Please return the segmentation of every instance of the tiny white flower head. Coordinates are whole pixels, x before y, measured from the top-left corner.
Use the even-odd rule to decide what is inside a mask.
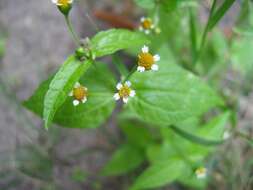
[[[80,84],[81,83],[76,82],[78,83],[75,83],[73,90],[69,93],[69,96],[72,96],[74,98],[73,103],[74,106],[76,106],[80,104],[81,103],[85,103],[87,100],[88,93],[88,89]]]
[[[140,22],[139,30],[144,32],[146,34],[150,34],[151,32],[155,27],[151,18],[141,17]]]
[[[150,70],[157,71],[159,70],[159,66],[155,63],[159,61],[160,61],[160,56],[156,54],[157,55],[152,55],[149,51],[149,47],[145,45],[142,48],[141,53],[139,53],[138,58],[138,64],[137,71],[142,72]]]
[[[127,103],[129,99],[129,97],[134,97],[136,93],[134,93],[136,92],[129,87],[131,87],[131,83],[130,81],[126,81],[124,84],[120,83],[117,84],[116,87],[118,91],[118,92],[114,94],[113,98],[117,101],[117,100],[122,99],[124,103]]]
[[[72,4],[73,2],[73,0],[52,0],[52,3],[56,4],[58,6],[67,6]]]
[[[231,134],[230,132],[226,130],[223,135],[223,139],[226,140],[229,138],[230,138]]]
[[[68,16],[70,9],[71,11],[72,5],[74,0],[51,0],[52,2],[52,3],[56,4],[61,12],[66,16]]]
[[[199,167],[195,172],[196,176],[198,179],[202,179],[206,178],[207,174],[207,169],[204,167]]]

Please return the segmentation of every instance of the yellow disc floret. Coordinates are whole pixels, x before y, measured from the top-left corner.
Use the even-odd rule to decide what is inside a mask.
[[[144,45],[142,49],[142,51],[143,52],[139,53],[138,58],[138,64],[137,71],[142,72],[150,70],[157,71],[159,68],[159,66],[155,63],[160,60],[160,56],[158,55],[154,55],[154,56],[149,52],[149,48],[148,47]]]
[[[149,53],[140,53],[138,56],[138,65],[144,67],[146,71],[147,70],[151,70],[152,65],[156,62],[155,61],[153,55],[152,55]]]
[[[202,179],[200,178],[205,178],[207,174],[207,169],[205,167],[202,167],[198,168],[195,172],[195,173],[197,177],[197,178]]]
[[[151,19],[148,19],[148,18],[144,20],[143,21],[141,24],[144,29],[151,29],[153,24],[152,23]]]
[[[115,96],[113,96],[116,101],[120,99],[122,99],[124,103],[127,103],[129,98],[130,97],[134,97],[135,95],[135,91],[131,89],[131,82],[129,81],[127,81],[123,83],[118,83],[116,87],[118,91],[118,92],[113,95]]]
[[[73,105],[76,106],[80,104],[81,103],[85,103],[87,100],[88,93],[88,89],[80,84],[80,83],[77,82],[74,86],[74,87],[69,94],[70,97],[71,95],[74,99],[73,100]]]
[[[58,4],[62,5],[63,6],[67,6],[71,3],[70,2],[69,0],[58,0]]]
[[[53,3],[57,5],[59,10],[66,16],[68,16],[70,9],[71,11],[72,5],[72,4],[74,0],[52,0]]]
[[[120,97],[123,98],[129,97],[131,90],[129,86],[125,84],[121,86],[123,87],[118,91],[120,92],[118,92]]]
[[[78,87],[73,89],[73,95],[75,99],[81,101],[86,97],[87,97],[88,93],[86,88],[82,86],[80,86]]]

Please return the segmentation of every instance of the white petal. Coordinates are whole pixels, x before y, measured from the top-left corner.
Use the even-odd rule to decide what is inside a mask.
[[[230,132],[226,131],[225,131],[223,135],[223,139],[226,140],[230,137]]]
[[[85,103],[87,101],[87,97],[85,97],[82,99],[82,103]]]
[[[131,86],[131,82],[130,81],[126,81],[125,83],[129,88]]]
[[[144,45],[142,49],[143,54],[144,53],[148,53],[149,51],[149,50],[148,46]]]
[[[80,87],[80,83],[78,82],[76,82],[74,86],[76,88]]]
[[[153,56],[155,62],[160,61],[160,56],[157,54]]]
[[[119,93],[115,93],[113,97],[116,101],[120,99],[120,97]]]
[[[52,0],[52,3],[57,4],[58,2],[58,0]]]
[[[143,31],[144,30],[142,26],[140,26],[139,29],[141,31]]]
[[[68,95],[71,96],[73,96],[73,90],[71,90]]]
[[[145,34],[150,34],[150,30],[145,30]]]
[[[151,67],[151,70],[156,71],[160,70],[159,69],[159,66],[157,64],[153,64]]]
[[[155,28],[155,25],[152,24],[150,28],[153,29]]]
[[[137,71],[142,72],[146,71],[145,70],[145,67],[139,66],[137,67]]]
[[[206,173],[200,173],[202,174],[197,174],[197,178],[200,179],[202,179],[206,177]]]
[[[145,17],[141,17],[140,21],[143,22],[147,19]]]
[[[73,100],[73,105],[75,106],[79,105],[80,102],[77,100]]]
[[[123,100],[124,103],[127,103],[128,101],[128,97],[124,97]]]
[[[119,90],[124,86],[120,83],[118,83],[116,86],[117,89]]]
[[[130,97],[134,97],[136,95],[135,90],[131,90],[129,95]]]

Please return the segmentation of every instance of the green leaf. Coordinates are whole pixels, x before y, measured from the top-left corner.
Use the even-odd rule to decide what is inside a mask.
[[[166,0],[162,0],[161,3],[162,10],[163,10],[167,12],[168,12],[172,11],[176,9],[179,2],[178,0],[168,0],[170,1]]]
[[[212,16],[210,22],[208,26],[208,30],[211,30],[222,18],[228,10],[233,4],[236,1],[234,0],[225,0],[223,4],[221,6]]]
[[[195,134],[209,140],[218,141],[219,141],[223,140],[223,136],[225,129],[226,125],[227,125],[230,118],[231,114],[230,112],[226,112],[224,113],[219,115],[210,120],[207,124],[199,128],[198,129]]]
[[[133,122],[124,120],[120,122],[120,127],[127,138],[128,143],[130,143],[130,144],[140,148],[144,148],[148,146],[149,144],[153,142],[153,138],[150,131],[144,123],[135,121]]]
[[[144,34],[122,29],[111,29],[111,30],[99,32],[91,41],[91,46],[92,50],[96,57],[99,57],[115,53],[117,51],[143,45],[149,43],[148,39],[147,38]]]
[[[253,38],[251,37],[244,37],[233,41],[231,47],[231,57],[233,66],[238,70],[244,75],[245,75],[248,73],[252,74],[253,69],[252,64],[253,66],[253,57],[252,53],[253,43]]]
[[[142,152],[133,146],[126,144],[121,147],[113,154],[111,159],[102,170],[102,175],[107,176],[115,176],[124,174],[129,172],[135,169],[142,164],[144,160],[144,156]]]
[[[184,167],[184,162],[180,160],[176,159],[168,159],[170,160],[155,163],[146,169],[136,180],[134,184],[130,189],[133,190],[142,189],[153,188],[157,188],[163,186],[172,182],[181,176],[182,170]]]
[[[99,63],[95,67],[91,67],[85,75],[80,79],[80,83],[88,88],[88,99],[86,103],[79,105],[75,107],[72,103],[73,99],[72,97],[68,97],[63,105],[59,109],[56,113],[54,118],[54,122],[61,125],[66,127],[77,128],[91,128],[99,126],[102,123],[110,116],[115,106],[115,102],[113,98],[116,83],[112,74],[107,68],[105,64]],[[43,110],[43,100],[46,93],[49,87],[50,82],[51,78],[41,84],[32,97],[28,100],[24,102],[24,106],[26,107],[40,116],[42,116]]]
[[[50,83],[49,88],[45,96],[44,103],[43,120],[44,118],[45,124],[45,128],[48,129],[53,119],[56,112],[59,108],[64,103],[67,98],[69,93],[73,87],[74,85],[87,70],[90,66],[92,62],[90,61],[81,62],[77,60],[74,56],[70,56],[72,57],[69,57],[56,74]]]
[[[127,76],[129,72],[126,66],[118,55],[114,54],[113,56],[112,54],[112,62],[115,66],[119,72],[122,77],[126,77]]]
[[[191,117],[199,116],[206,112],[211,108],[223,104],[223,102],[219,96],[206,84],[197,77],[192,74],[191,72],[187,71],[175,64],[175,61],[169,50],[164,46],[159,52],[161,60],[158,64],[160,68],[158,72],[153,72],[149,71],[144,73],[135,73],[131,79],[133,86],[132,88],[136,91],[136,96],[129,101],[127,108],[140,118],[149,123],[165,126],[177,123]]]
[[[137,5],[145,9],[153,9],[155,6],[155,0],[134,0]]]

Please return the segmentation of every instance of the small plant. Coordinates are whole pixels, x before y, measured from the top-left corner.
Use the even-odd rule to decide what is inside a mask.
[[[30,99],[24,102],[24,106],[43,118],[46,128],[49,132],[52,123],[71,128],[92,128],[99,127],[112,117],[117,120],[117,124],[125,138],[110,160],[100,173],[105,176],[117,176],[131,173],[135,177],[129,186],[131,190],[137,189],[158,188],[176,181],[184,185],[196,188],[205,188],[214,166],[210,164],[208,155],[215,151],[216,146],[222,144],[237,134],[250,140],[248,136],[240,132],[236,127],[237,119],[236,102],[221,84],[221,74],[226,66],[229,58],[229,43],[220,31],[215,29],[210,37],[207,36],[214,28],[236,0],[224,0],[219,6],[216,0],[212,1],[208,20],[202,32],[201,25],[197,20],[196,15],[200,2],[192,0],[134,0],[138,5],[148,11],[148,16],[142,17],[136,31],[132,31],[125,29],[112,29],[105,31],[101,31],[91,38],[80,40],[73,29],[69,16],[74,0],[52,0],[64,16],[71,35],[76,45],[76,50],[65,62],[55,74],[41,84]],[[116,56],[119,50],[125,50],[134,60],[130,70],[120,61],[113,61],[120,75],[118,80],[106,65],[97,59],[104,56]],[[114,112],[116,104],[124,105]]]

